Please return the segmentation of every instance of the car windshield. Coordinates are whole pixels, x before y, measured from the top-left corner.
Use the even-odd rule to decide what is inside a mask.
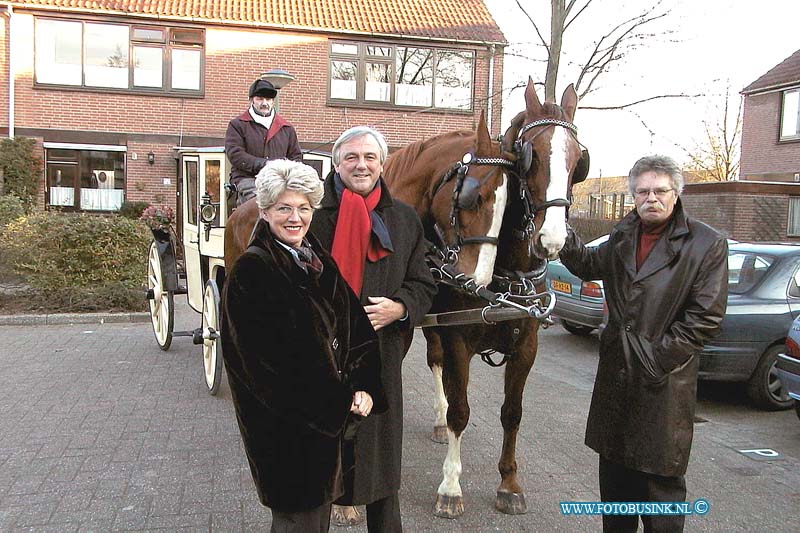
[[[729,274],[728,275],[729,293],[736,294],[742,294],[753,288],[764,275],[775,260],[773,256],[762,255],[753,252],[739,251],[733,250],[729,252],[728,261]]]

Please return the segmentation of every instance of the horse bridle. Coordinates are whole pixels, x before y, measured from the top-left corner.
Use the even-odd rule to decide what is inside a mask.
[[[446,252],[444,256],[448,257],[452,254],[457,254],[463,245],[476,244],[490,244],[497,245],[499,242],[498,238],[489,236],[463,237],[461,233],[459,211],[464,210],[473,210],[478,208],[479,193],[482,182],[475,178],[468,175],[470,165],[498,166],[513,170],[515,163],[502,157],[490,158],[477,158],[472,153],[468,153],[463,156],[461,161],[455,163],[441,179],[433,191],[431,198],[432,200],[443,186],[455,177],[455,181],[451,203],[449,219],[456,235],[455,243],[449,245],[444,233],[438,224],[434,223],[434,230],[438,239],[445,248]]]
[[[535,133],[530,139],[523,142],[522,136],[533,128],[544,126],[554,126],[566,128],[577,140],[577,128],[572,122],[556,119],[539,119],[524,125],[519,131],[513,144],[513,150],[517,157],[517,164],[513,167],[519,187],[520,198],[523,202],[524,213],[519,227],[513,230],[514,235],[521,241],[530,241],[536,232],[535,217],[538,213],[552,207],[561,207],[570,208],[572,201],[568,198],[558,198],[544,202],[540,204],[536,204],[525,177],[532,163],[532,141],[547,129],[545,128]],[[571,191],[568,191],[568,196],[571,196]]]

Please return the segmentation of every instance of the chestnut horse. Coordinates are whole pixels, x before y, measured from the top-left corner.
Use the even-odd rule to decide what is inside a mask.
[[[498,294],[533,295],[544,292],[544,277],[548,259],[556,258],[565,241],[567,211],[572,184],[584,180],[588,171],[588,152],[580,150],[573,121],[578,99],[572,84],[563,94],[560,106],[550,102],[540,103],[530,78],[525,94],[526,109],[514,118],[504,136],[501,153],[514,153],[515,167],[509,174],[509,200],[498,237],[497,260],[494,269],[494,281],[487,287]],[[504,435],[499,465],[501,480],[496,497],[495,507],[503,513],[520,514],[527,512],[523,489],[517,480],[516,439],[522,413],[523,391],[537,352],[539,320],[524,318],[488,325],[483,323],[466,325],[425,328],[428,362],[436,381],[434,440],[448,442],[448,450],[443,466],[443,479],[439,487],[434,512],[439,517],[454,518],[464,513],[464,504],[459,479],[461,471],[460,441],[468,422],[470,412],[467,394],[470,360],[476,352],[488,357],[494,351],[505,354],[505,396],[501,411],[501,419]],[[427,210],[411,173],[397,171],[398,162],[393,155],[386,167],[385,175],[393,193],[416,206],[425,221],[433,216],[441,225],[447,221],[443,211]],[[473,308],[486,304],[474,296],[441,284],[431,314]]]

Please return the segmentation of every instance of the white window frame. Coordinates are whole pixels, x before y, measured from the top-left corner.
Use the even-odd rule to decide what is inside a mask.
[[[800,139],[800,87],[791,89],[782,92],[781,103],[780,140],[789,140]]]

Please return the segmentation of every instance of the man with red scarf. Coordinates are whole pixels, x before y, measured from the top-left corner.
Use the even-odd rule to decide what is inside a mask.
[[[414,327],[429,309],[436,287],[425,261],[426,246],[421,221],[410,206],[393,199],[381,177],[388,150],[384,136],[370,127],[355,127],[344,132],[334,144],[332,156],[335,171],[326,178],[324,198],[312,221],[311,231],[332,254],[344,278],[359,297],[372,324],[378,334],[382,363],[382,379],[389,406],[388,412],[363,420],[355,437],[353,449],[344,451],[355,454],[355,469],[345,474],[345,496],[337,502],[343,506],[366,504],[368,531],[402,532],[398,493],[401,475],[403,413],[401,363],[410,346]],[[339,509],[334,522],[357,522],[353,508]]]

